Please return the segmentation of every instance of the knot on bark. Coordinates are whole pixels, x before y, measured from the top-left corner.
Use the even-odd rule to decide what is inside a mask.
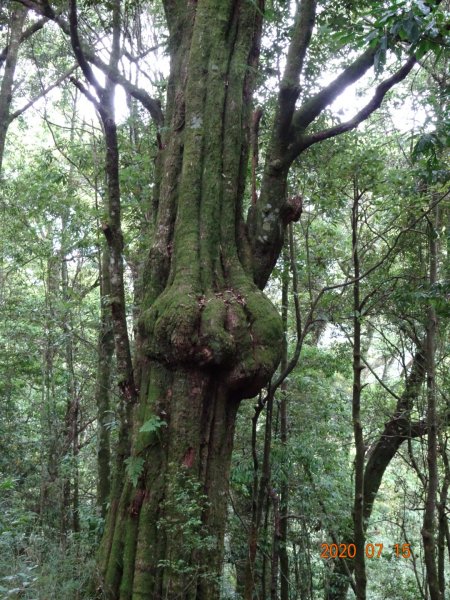
[[[302,212],[303,197],[299,195],[288,198],[281,208],[280,213],[281,218],[285,226],[292,222],[298,222],[301,216]]]
[[[282,330],[280,318],[274,306],[256,286],[249,282],[244,289],[237,290],[231,286],[221,291],[208,291],[199,295],[189,286],[173,286],[164,292],[149,310],[143,312],[140,324],[144,337],[149,340],[145,349],[149,357],[175,367],[179,365],[196,368],[214,369],[217,375],[241,398],[254,396],[270,378],[278,364],[282,345]]]

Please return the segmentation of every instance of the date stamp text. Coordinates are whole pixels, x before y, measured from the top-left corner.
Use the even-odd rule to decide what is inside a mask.
[[[321,543],[321,553],[320,557],[324,559],[334,559],[338,558],[343,559],[354,559],[356,555],[357,551],[356,545],[352,543],[347,544],[345,543],[337,544]],[[366,543],[364,549],[366,558],[370,559],[375,558],[381,558],[384,546],[382,543]],[[412,557],[410,544],[405,543],[403,544],[394,544],[393,548],[396,558],[403,558],[408,559]]]

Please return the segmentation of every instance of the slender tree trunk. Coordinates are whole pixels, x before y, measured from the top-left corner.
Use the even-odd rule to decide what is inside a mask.
[[[354,529],[354,541],[356,548],[356,554],[354,562],[356,585],[356,595],[358,600],[365,600],[366,594],[365,547],[364,500],[364,464],[365,450],[360,408],[361,404],[361,392],[362,388],[361,375],[363,368],[361,358],[361,311],[360,288],[360,268],[358,248],[359,203],[360,199],[356,178],[355,177],[354,190],[354,200],[352,212],[352,247],[354,274],[355,282],[353,288],[353,310],[354,314],[353,323],[354,330],[353,335],[353,382],[352,413],[355,447],[355,484],[353,513]]]
[[[111,458],[110,445],[111,406],[110,399],[112,359],[114,348],[114,343],[109,302],[110,302],[109,251],[105,244],[103,250],[99,252],[100,302],[100,328],[98,336],[98,351],[95,399],[97,410],[97,504],[101,516],[105,517],[107,504],[110,493]]]
[[[426,354],[427,380],[427,395],[428,449],[427,454],[428,476],[425,507],[422,530],[422,534],[428,587],[430,595],[430,600],[443,600],[440,592],[438,574],[436,562],[436,544],[435,533],[436,501],[438,484],[437,445],[437,411],[436,406],[437,402],[435,361],[436,345],[437,316],[434,306],[430,303],[428,311]],[[437,238],[437,215],[438,211],[437,206],[433,212],[433,222],[429,222],[429,281],[431,288],[437,283],[437,257],[438,253]]]
[[[69,307],[70,300],[67,262],[64,251],[64,238],[66,234],[66,224],[64,221],[62,230],[63,246],[61,260],[61,275],[62,297],[64,304],[61,325],[64,337],[64,349],[66,369],[66,395],[65,436],[64,452],[69,459],[70,470],[65,475],[63,486],[63,495],[61,513],[61,533],[63,537],[71,526],[74,531],[79,531],[78,484],[78,467],[77,463],[78,445],[78,402],[75,377],[71,311]]]
[[[114,339],[110,305],[111,297],[111,291],[109,267],[110,263],[109,247],[103,238],[102,242],[98,237],[98,260],[100,315],[100,320],[97,345],[97,361],[95,395],[95,403],[97,410],[97,492],[96,497],[98,512],[105,519],[111,488],[111,462],[110,427],[113,421],[114,410],[111,405],[111,390],[112,362],[114,351]],[[98,174],[99,163],[97,146],[94,135],[93,156],[95,168],[94,184],[95,188],[95,205],[97,213],[97,219],[98,235],[100,235],[100,218]]]
[[[252,514],[248,540],[248,553],[247,557],[244,596],[245,600],[252,600],[257,585],[256,566],[257,552],[261,526],[264,510],[264,506],[269,497],[270,473],[270,458],[272,435],[273,405],[273,395],[270,389],[265,403],[260,399],[252,419],[252,444],[253,464],[254,470],[253,474],[252,505]],[[259,417],[265,407],[266,413],[263,452],[261,471],[259,475],[259,462],[257,456],[257,429]],[[263,576],[262,580],[265,585],[265,577]]]
[[[279,568],[280,546],[280,540],[281,536],[280,529],[280,500],[278,495],[274,489],[270,489],[269,495],[272,502],[273,522],[272,558],[271,563],[270,600],[278,600],[278,576]]]
[[[79,495],[79,421],[80,405],[78,396],[76,394],[73,401],[73,416],[71,420],[72,424],[72,448],[71,448],[73,460],[73,465],[72,484],[73,488],[72,493],[72,501],[71,505],[72,513],[72,528],[74,532],[80,532],[80,518]]]
[[[102,228],[109,248],[109,259],[108,263],[110,295],[109,299],[120,396],[119,409],[119,428],[114,475],[110,496],[110,507],[100,554],[100,563],[105,565],[112,551],[115,532],[114,527],[119,509],[121,497],[128,498],[125,480],[125,462],[130,454],[132,426],[131,419],[132,409],[138,398],[132,361],[132,355],[128,330],[125,297],[123,251],[123,234],[121,228],[121,208],[118,143],[114,104],[115,84],[108,76],[104,87],[100,86],[84,56],[78,33],[78,21],[76,0],[70,0],[70,32],[72,47],[84,74],[97,93],[97,99],[76,80],[76,85],[96,106],[102,123],[105,143],[105,171],[106,177],[107,219]],[[121,0],[115,0],[112,4],[112,47],[109,66],[112,71],[117,70],[120,53],[121,19]]]
[[[370,518],[375,500],[385,472],[403,442],[418,433],[424,434],[425,427],[416,427],[411,423],[410,416],[414,401],[418,397],[425,378],[425,361],[424,352],[420,349],[415,353],[410,371],[406,379],[404,391],[397,401],[396,409],[384,429],[377,442],[372,446],[366,463],[364,477],[364,522],[366,527]],[[352,573],[354,566],[352,561],[340,561],[335,564],[329,587],[326,593],[327,600],[342,600],[346,598],[349,585],[348,572]],[[353,537],[343,534],[340,539],[344,543],[354,543]]]
[[[17,62],[22,30],[28,10],[19,4],[15,4],[11,14],[10,33],[7,53],[4,71],[2,81],[0,87],[0,178],[1,178],[3,158],[5,146],[7,130],[10,122],[9,117],[14,79]]]
[[[288,516],[289,494],[289,465],[287,444],[288,440],[287,392],[287,382],[285,381],[281,384],[280,411],[280,437],[283,461],[282,479],[280,487],[280,530],[279,553],[280,577],[280,600],[289,600],[289,559],[287,547],[288,543]],[[281,314],[285,339],[281,363],[280,366],[282,373],[287,365],[287,342],[288,320],[289,286],[289,268],[290,258],[285,250],[283,257],[284,261],[282,288],[282,309]],[[293,246],[291,236],[290,237],[290,253],[293,254]]]
[[[66,207],[62,215],[61,242],[60,260],[61,264],[61,285],[62,305],[60,325],[63,334],[66,384],[65,443],[63,449],[63,453],[68,459],[69,468],[65,474],[63,482],[63,494],[61,512],[61,535],[63,539],[70,528],[75,532],[80,531],[79,506],[79,470],[78,466],[79,424],[79,401],[75,369],[73,327],[73,322],[71,300],[69,285],[69,274],[67,254],[70,243],[68,228],[70,221],[70,212]],[[76,93],[73,100],[70,133],[70,145],[74,145],[78,95]],[[68,191],[69,195],[73,194],[75,186],[74,167],[71,163],[69,170],[68,179]]]
[[[265,599],[267,598],[267,587],[270,582],[269,578],[271,574],[271,562],[267,553],[263,551],[262,554],[261,567],[260,586],[254,586],[254,595],[259,596]],[[261,534],[261,544],[264,548],[269,547],[269,522],[271,510],[271,502],[269,493],[266,493],[263,512],[264,514],[264,519]]]
[[[60,511],[61,507],[59,483],[59,463],[61,446],[59,438],[59,417],[56,406],[54,382],[54,369],[56,353],[55,327],[56,321],[56,310],[55,305],[59,284],[59,262],[57,258],[52,256],[47,260],[45,276],[46,292],[46,316],[45,331],[43,343],[43,382],[44,386],[41,411],[42,470],[41,479],[40,502],[40,516],[43,526],[53,525],[60,522],[61,515]]]
[[[444,466],[444,478],[442,482],[438,507],[438,570],[439,590],[442,598],[445,598],[445,590],[446,586],[445,575],[446,534],[448,528],[447,515],[447,509],[448,491],[450,483],[450,472],[449,463],[447,455],[447,440],[444,441],[441,437],[439,443],[440,451]]]

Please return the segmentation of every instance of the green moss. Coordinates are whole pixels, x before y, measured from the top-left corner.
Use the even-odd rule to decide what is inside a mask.
[[[217,365],[224,364],[230,361],[236,350],[235,340],[225,328],[227,317],[227,307],[222,294],[217,294],[215,296],[203,299],[203,309],[201,313],[200,340],[201,347],[209,348],[213,355],[211,361],[212,363]]]
[[[163,367],[157,369],[153,368],[147,376],[149,379],[148,390],[139,407],[139,416],[136,423],[134,435],[134,451],[136,455],[140,455],[143,451],[151,446],[160,442],[162,436],[166,433],[164,425],[154,431],[145,432],[140,431],[141,426],[149,420],[153,418],[165,423],[165,419],[161,418],[160,413],[167,414],[169,409],[166,405],[166,398],[171,386],[170,375]]]
[[[178,287],[173,285],[160,296],[144,317],[150,342],[145,350],[151,357],[172,365],[190,365],[205,368],[219,366],[233,390],[240,390],[245,397],[257,393],[259,387],[266,383],[276,368],[280,359],[283,338],[281,320],[273,304],[253,283],[240,265],[236,266],[236,259],[230,261],[229,278],[233,283],[222,291],[197,294],[191,286],[185,285]],[[148,438],[140,437],[140,445],[154,443]]]
[[[117,517],[114,526],[114,534],[111,549],[106,567],[105,580],[105,584],[106,590],[116,593],[119,588],[121,581],[123,566],[124,533],[125,529],[127,510],[131,492],[131,485],[127,484],[123,491],[117,513]]]
[[[138,528],[138,520],[136,516],[132,515],[127,518],[125,529],[125,539],[123,555],[123,568],[120,589],[120,600],[130,600],[132,596],[133,581],[135,568],[136,543]]]

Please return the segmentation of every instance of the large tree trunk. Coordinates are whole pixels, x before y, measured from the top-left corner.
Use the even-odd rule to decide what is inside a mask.
[[[227,487],[236,412],[241,399],[255,395],[270,378],[279,361],[282,333],[280,318],[272,304],[254,284],[251,273],[244,270],[239,257],[245,255],[242,204],[248,154],[248,133],[254,76],[261,25],[261,9],[255,3],[232,0],[218,2],[178,3],[174,0],[166,3],[172,50],[167,110],[167,124],[158,163],[153,242],[143,277],[144,298],[139,330],[140,396],[134,414],[132,454],[128,462],[129,475],[115,511],[111,511],[101,551],[104,589],[109,598],[132,599],[184,598],[207,599],[218,598],[226,511]]]

